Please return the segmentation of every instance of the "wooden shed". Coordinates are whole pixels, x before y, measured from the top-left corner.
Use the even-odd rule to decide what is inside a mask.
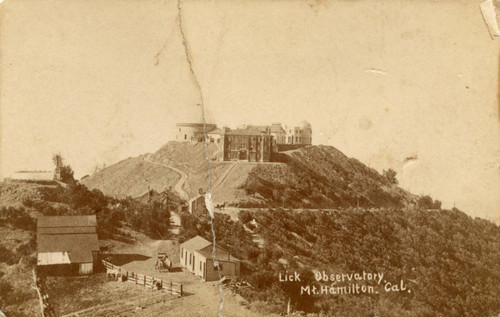
[[[40,216],[37,220],[37,267],[48,274],[92,274],[98,262],[99,248],[97,233],[96,228],[97,224],[95,215],[88,216]]]

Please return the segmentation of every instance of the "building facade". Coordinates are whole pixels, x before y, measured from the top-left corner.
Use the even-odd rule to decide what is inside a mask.
[[[273,146],[273,136],[253,129],[240,129],[236,130],[225,131],[222,137],[223,161],[237,161],[260,162],[267,162],[271,161]]]
[[[311,145],[312,143],[312,128],[310,124],[306,121],[302,121],[300,126],[292,127],[285,127],[286,137],[286,144]]]
[[[205,123],[201,120],[190,123],[177,123],[176,128],[176,140],[180,142],[211,142],[217,144],[221,150],[216,159],[226,161],[268,162],[272,160],[272,153],[278,152],[281,148],[286,149],[286,145],[301,146],[312,145],[312,130],[311,125],[306,121],[302,121],[299,126],[293,127],[283,127],[281,123],[273,123],[270,125],[243,125],[235,129],[225,128],[218,128],[216,124],[210,123]]]

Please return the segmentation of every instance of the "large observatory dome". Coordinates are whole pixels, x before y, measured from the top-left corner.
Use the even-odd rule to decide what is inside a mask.
[[[193,105],[182,108],[180,112],[181,114],[179,122],[176,125],[176,141],[192,141],[199,142],[203,141],[206,132],[210,132],[216,128],[216,126],[209,112],[205,109],[204,114],[201,105]]]

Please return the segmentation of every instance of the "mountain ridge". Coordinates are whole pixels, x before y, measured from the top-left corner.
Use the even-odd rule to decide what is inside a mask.
[[[216,143],[209,143],[207,148],[210,161],[210,169],[211,185],[217,184],[212,193],[213,203],[223,203],[238,207],[258,207],[323,208],[364,207],[398,207],[417,203],[417,196],[392,184],[382,175],[372,168],[368,167],[356,159],[348,157],[339,150],[331,146],[317,145],[274,154],[274,162],[265,163],[243,162],[223,162],[215,160],[220,149]],[[209,163],[206,158],[205,144],[170,141],[157,151],[121,161],[110,166],[81,181],[85,185],[91,189],[96,188],[108,195],[120,197],[141,195],[149,189],[162,190],[169,186],[175,186],[182,175],[159,165],[169,166],[188,175],[183,188],[191,198],[201,190],[207,191]]]

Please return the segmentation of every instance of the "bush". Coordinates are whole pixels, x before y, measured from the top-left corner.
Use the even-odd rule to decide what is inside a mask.
[[[239,220],[244,224],[246,224],[251,221],[252,221],[253,217],[252,212],[247,210],[240,210],[238,216]]]

